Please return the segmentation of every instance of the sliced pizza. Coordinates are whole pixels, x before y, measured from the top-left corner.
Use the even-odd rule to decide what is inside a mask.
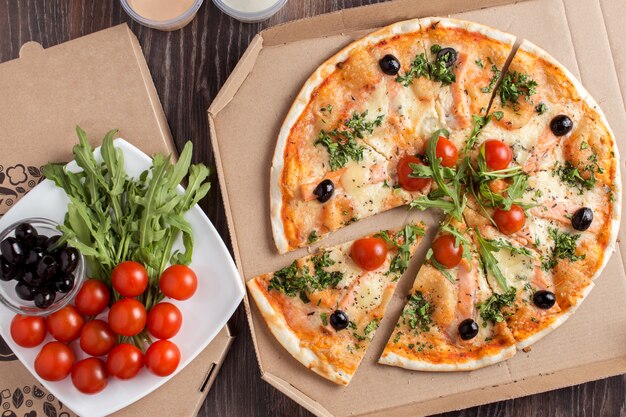
[[[516,354],[515,341],[497,307],[506,301],[505,296],[492,292],[487,282],[474,241],[474,232],[463,223],[452,220],[448,225],[443,226],[433,242],[426,261],[419,271],[401,316],[380,358],[378,363],[423,371],[460,371],[477,369],[506,359]]]
[[[248,281],[247,286],[270,330],[279,342],[295,359],[318,374],[338,384],[347,385],[356,371],[385,312],[386,307],[394,292],[397,281],[406,269],[410,258],[424,233],[424,226],[420,224],[410,224],[397,231],[385,231],[333,247],[322,249],[317,253],[294,261],[291,265],[276,272],[259,276]]]

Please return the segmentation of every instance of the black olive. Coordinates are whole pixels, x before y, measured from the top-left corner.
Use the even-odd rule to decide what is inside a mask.
[[[15,237],[23,244],[28,247],[32,247],[37,244],[37,240],[38,234],[37,230],[29,223],[21,223],[16,227],[15,232]]]
[[[459,334],[462,340],[468,340],[473,339],[477,335],[479,331],[479,327],[477,323],[472,319],[467,318],[460,323],[458,328]]]
[[[548,309],[554,306],[556,299],[554,293],[546,290],[539,290],[534,293],[533,297],[533,301],[536,306],[542,309]]]
[[[73,289],[75,280],[73,274],[63,274],[57,278],[54,283],[55,288],[57,292],[63,293],[67,293]]]
[[[0,256],[0,280],[4,281],[17,280],[22,279],[23,271],[22,267],[10,263],[2,256]]]
[[[36,269],[36,274],[45,281],[52,278],[57,275],[58,271],[58,265],[55,259],[50,255],[46,255],[38,262]]]
[[[36,287],[42,284],[44,280],[38,275],[37,274],[35,270],[29,268],[24,271],[22,278],[22,282],[23,281],[28,285],[34,287]]]
[[[29,301],[33,301],[38,288],[27,285],[24,281],[19,281],[15,287],[15,291],[18,297],[24,300]]]
[[[563,136],[567,134],[572,130],[573,126],[573,121],[566,115],[558,115],[553,118],[550,123],[550,127],[552,132],[555,136]]]
[[[21,244],[16,238],[12,237],[8,237],[0,243],[0,250],[5,259],[10,263],[15,265],[19,264],[23,261],[24,255],[24,251]]]
[[[44,309],[48,307],[55,301],[56,295],[56,291],[52,288],[46,286],[37,290],[35,294],[34,299],[35,306],[39,308]]]
[[[48,240],[48,237],[44,235],[38,235],[36,239],[36,244],[34,245],[41,248],[45,248]]]
[[[336,330],[341,330],[347,327],[349,323],[349,319],[346,313],[340,310],[335,310],[330,317],[330,323],[332,327]]]
[[[29,265],[35,264],[38,263],[41,258],[45,255],[44,250],[40,247],[35,246],[25,252],[24,263],[24,264]]]
[[[379,65],[383,73],[390,75],[397,75],[401,67],[401,65],[397,58],[394,55],[388,54],[379,60]]]
[[[582,231],[587,230],[590,226],[593,220],[593,212],[590,208],[586,207],[582,207],[577,210],[574,214],[571,219],[572,226],[575,230]]]
[[[58,250],[62,249],[66,247],[65,243],[59,245],[58,242],[61,238],[61,235],[54,235],[56,236],[49,237],[46,242],[46,246],[44,247],[46,251],[47,252],[51,254]]]
[[[325,179],[317,185],[313,192],[317,196],[317,200],[322,203],[328,201],[332,196],[334,192],[335,187],[333,181],[329,179]]]
[[[458,55],[457,51],[453,48],[448,47],[442,49],[437,53],[436,57],[437,61],[441,61],[445,62],[446,69],[450,67],[456,62]]]
[[[78,264],[79,256],[78,250],[72,247],[68,247],[63,249],[58,252],[56,258],[61,271],[68,273],[73,272]]]

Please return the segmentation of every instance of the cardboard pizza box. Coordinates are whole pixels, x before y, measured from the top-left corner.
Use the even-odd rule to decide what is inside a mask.
[[[615,134],[622,155],[626,155],[626,120],[623,95],[626,84],[626,51],[621,47],[624,34],[622,19],[626,12],[626,3],[607,0],[476,0],[472,2],[453,0],[430,2],[419,0],[399,0],[365,7],[345,10],[267,29],[256,36],[207,112],[236,261],[243,280],[287,266],[294,259],[307,253],[305,248],[282,256],[274,248],[269,217],[269,171],[279,129],[288,110],[304,82],[319,65],[347,44],[382,26],[405,19],[435,15],[456,17],[486,24],[529,40],[545,49],[577,76],[601,105]],[[622,308],[626,297],[625,246],[619,243],[589,297],[566,323],[533,346],[529,352],[520,352],[510,360],[477,371],[442,374],[410,371],[376,364],[377,360],[392,331],[426,250],[422,245],[399,284],[378,331],[359,369],[348,387],[337,386],[309,371],[292,357],[273,337],[255,305],[246,298],[246,308],[263,379],[318,416],[385,416],[428,415],[531,394],[577,384],[626,372],[626,309]],[[407,212],[406,208],[399,208],[360,221],[330,235],[321,243],[329,247],[381,229],[401,226],[409,219],[422,219],[434,227],[438,220],[432,213]],[[626,231],[623,227],[619,235],[622,239]]]
[[[98,145],[105,133],[112,128],[119,128],[119,135],[147,153],[176,153],[167,122],[138,41],[125,24],[43,50],[38,43],[29,42],[22,47],[19,59],[0,64],[0,163],[0,215],[10,209],[13,204],[41,180],[41,167],[49,161],[65,162],[72,159],[72,147],[77,141],[75,126],[80,125],[88,134],[94,145]],[[214,380],[233,339],[226,326],[199,356],[170,381],[146,397],[114,414],[120,416],[152,416],[161,415],[187,417],[195,416]],[[0,338],[0,412],[3,416],[73,416],[72,412],[44,389],[17,359]]]

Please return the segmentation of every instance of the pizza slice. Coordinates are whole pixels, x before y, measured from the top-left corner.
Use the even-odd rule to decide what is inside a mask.
[[[506,322],[517,342],[517,347],[521,349],[529,346],[559,326],[571,315],[591,290],[593,285],[585,260],[586,256],[578,241],[581,236],[563,228],[556,222],[533,217],[528,220],[531,229],[536,231],[541,230],[535,237],[544,241],[529,244],[525,238],[519,235],[508,236],[500,232],[486,218],[469,208],[464,212],[468,223],[475,231],[474,238],[483,262],[489,284],[495,293],[508,299],[508,303],[498,306],[498,310]]]
[[[424,233],[424,224],[410,224],[397,231],[385,231],[337,246],[319,250],[316,254],[296,260],[289,266],[273,273],[258,276],[248,281],[247,286],[270,330],[282,346],[297,360],[311,370],[337,384],[348,385],[366,352],[395,289],[397,281],[406,269],[409,261]]]
[[[460,371],[477,369],[506,359],[516,354],[515,341],[500,313],[495,312],[497,306],[507,302],[508,295],[501,296],[492,292],[484,274],[474,240],[474,233],[465,223],[452,220],[441,228],[427,256],[427,260],[420,269],[400,318],[379,360],[383,364],[424,371]]]

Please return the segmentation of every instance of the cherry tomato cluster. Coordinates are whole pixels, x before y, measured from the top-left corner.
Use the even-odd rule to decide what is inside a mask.
[[[149,285],[148,275],[143,265],[132,261],[126,261],[114,268],[111,278],[113,288],[123,297],[111,305],[105,321],[101,315],[110,304],[111,294],[109,287],[99,280],[91,279],[85,282],[75,297],[74,305],[69,305],[51,314],[47,318],[17,315],[13,318],[10,329],[11,335],[16,344],[23,347],[32,348],[39,346],[49,333],[55,340],[45,344],[35,359],[34,367],[40,377],[49,381],[60,381],[71,375],[72,383],[81,393],[96,394],[106,387],[109,376],[121,379],[132,379],[144,366],[152,373],[159,376],[171,375],[177,368],[180,361],[180,352],[176,344],[168,340],[177,334],[182,324],[182,313],[173,303],[161,302],[155,305],[147,312],[145,306],[135,298],[143,293]],[[197,286],[197,277],[191,269],[183,265],[173,265],[165,270],[159,280],[159,288],[165,296],[178,300],[186,300],[195,293]],[[149,345],[145,352],[133,344],[122,342],[144,331],[157,340]],[[69,344],[76,341],[88,358],[77,361],[73,347]]]

